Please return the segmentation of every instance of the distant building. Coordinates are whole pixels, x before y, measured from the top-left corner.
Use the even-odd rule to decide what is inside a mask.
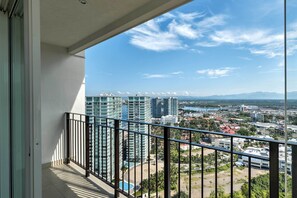
[[[180,148],[182,151],[186,151],[190,149],[190,145],[188,144],[180,144]]]
[[[155,118],[161,118],[163,114],[163,100],[161,98],[157,97],[158,98],[152,98],[151,103],[151,107],[152,117]]]
[[[164,116],[169,115],[178,116],[178,99],[174,97],[170,97],[168,98],[164,98],[164,102],[163,106],[164,110],[163,114]]]
[[[172,126],[176,123],[178,122],[178,117],[176,116],[170,115],[166,115],[168,116],[162,116],[161,119],[161,124],[167,125],[171,125]]]
[[[257,106],[251,105],[247,106],[245,105],[241,105],[240,107],[240,111],[243,112],[254,110],[258,110],[260,108]]]
[[[251,155],[263,157],[269,157],[269,152],[268,150],[264,148],[248,147],[243,153],[247,155]],[[268,169],[269,167],[269,161],[261,159],[255,158],[251,158],[251,166]],[[246,164],[248,164],[249,160],[250,159],[246,156],[242,156],[239,160]]]
[[[214,142],[212,144],[217,147],[221,147],[226,149],[230,149],[231,147],[231,142],[230,138],[217,138],[219,139],[214,139]],[[245,139],[239,138],[234,138],[233,141],[233,146],[236,147],[240,147],[240,148],[244,146],[244,143]]]
[[[151,104],[152,117],[155,118],[160,118],[163,116],[171,115],[174,116],[178,116],[178,99],[174,97],[165,98],[161,98],[157,97],[152,99]]]
[[[121,119],[122,115],[122,98],[120,97],[109,95],[102,96],[90,96],[86,97],[86,114],[91,116],[89,122],[95,126],[103,125],[113,126],[114,122],[113,120],[108,120],[108,121],[104,118],[112,118]],[[111,169],[112,165],[111,159],[114,158],[114,152],[111,152],[112,147],[114,139],[112,131],[109,129],[98,127],[93,127],[92,129],[94,133],[95,144],[93,148],[94,157],[93,159],[95,172],[99,172],[101,176],[108,179],[112,179],[115,171]]]
[[[263,157],[269,157],[269,148],[262,148],[252,147],[248,147],[244,152],[245,154]],[[262,168],[269,169],[270,164],[269,161],[252,157],[251,160],[251,166]],[[285,171],[285,147],[281,145],[279,145],[279,168],[281,171]],[[288,156],[287,161],[287,171],[290,175],[292,172],[292,151],[289,147],[287,153]],[[249,160],[250,159],[246,156],[242,156],[239,160],[246,164],[248,164]]]
[[[220,130],[225,133],[230,134],[235,134],[236,132],[236,130],[235,129],[230,127],[231,126],[223,125],[221,127],[220,125]]]
[[[144,96],[129,96],[128,99],[128,119],[133,121],[142,122],[147,122],[145,123],[151,122],[151,104],[150,97]],[[129,161],[141,161],[141,158],[144,162],[147,159],[148,155],[148,148],[149,144],[148,141],[148,137],[144,135],[143,135],[141,139],[141,135],[132,133],[130,132],[128,136],[126,147],[129,143],[129,149],[128,147],[126,151],[127,153],[126,155],[128,159],[129,157]],[[148,126],[143,124],[131,123],[130,126],[130,130],[133,131],[138,131],[144,133],[148,133]]]
[[[254,112],[252,113],[251,114],[251,118],[253,122],[264,122],[264,116],[265,118],[264,114],[258,112]]]

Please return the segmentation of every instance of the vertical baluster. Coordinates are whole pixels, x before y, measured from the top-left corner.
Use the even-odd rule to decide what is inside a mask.
[[[85,128],[86,134],[86,143],[85,147],[86,145],[85,152],[86,150],[85,156],[86,166],[86,170],[85,174],[87,178],[89,175],[89,156],[90,152],[89,148],[90,150],[89,144],[90,146],[89,137],[90,139],[89,134],[89,116],[86,116],[86,130]]]
[[[278,143],[270,142],[270,153],[269,151],[270,159],[269,163],[270,169],[269,168],[270,175],[270,197],[273,198],[278,198],[279,196],[279,147]]]
[[[171,194],[170,181],[170,128],[168,127],[164,127],[164,196],[165,198],[169,198]]]
[[[249,155],[248,160],[248,181],[249,193],[248,197],[249,195],[249,198],[251,197],[251,189],[252,191],[251,186],[251,158]]]
[[[178,197],[180,197],[181,187],[181,179],[180,175],[181,171],[181,165],[180,167],[181,161],[180,162],[181,157],[181,153],[180,148],[181,143],[179,141],[178,143]]]
[[[124,190],[124,171],[122,169],[123,166],[124,168],[124,146],[125,148],[124,141],[124,131],[123,130],[121,131],[122,135],[122,149],[121,147],[122,151],[121,156],[122,154],[121,158],[122,156],[122,167],[121,167],[120,167],[122,171],[122,190]]]
[[[292,161],[291,168],[292,174],[291,172],[292,176],[292,197],[297,197],[297,145],[292,145]]]
[[[203,198],[204,196],[204,149],[205,148],[201,147],[201,197]]]
[[[190,143],[189,148],[189,197],[191,198],[192,184],[191,186],[192,182],[192,144],[191,146],[192,142],[192,133],[193,132],[189,131],[189,145]]]
[[[66,163],[69,164],[70,162],[70,145],[71,147],[70,142],[70,129],[71,131],[70,126],[70,113],[66,113],[66,135],[67,139],[65,140],[67,141],[66,145],[67,143],[66,147],[67,145],[67,150]]]
[[[128,156],[128,194],[130,198],[130,141],[131,137],[130,130],[130,123],[128,120],[128,152],[127,150]]]
[[[148,146],[149,144],[148,149],[148,187],[149,185],[148,193],[148,197],[150,197],[150,178],[151,180],[150,171],[150,160],[151,162],[150,157],[150,146],[151,148],[150,140],[151,136],[150,138],[150,131],[151,127],[152,126],[148,125]]]
[[[134,131],[134,169],[133,167],[134,171],[134,190],[133,188],[134,192],[134,196],[135,196],[136,190],[136,157],[137,159],[136,150],[136,137],[138,137],[138,136]],[[137,131],[139,132],[139,124],[137,127]],[[140,143],[140,147],[141,145],[143,143]]]
[[[114,142],[115,158],[114,162],[115,174],[115,197],[119,197],[119,179],[120,175],[119,170],[119,160],[120,156],[119,139],[119,120],[114,120]]]
[[[218,166],[217,162],[218,158],[217,160],[218,156],[217,158],[218,153],[216,149],[215,151],[215,197],[217,198],[218,190],[218,173],[217,164]]]
[[[231,197],[233,197],[233,138],[231,135],[231,146],[230,144],[231,148],[231,161],[230,159],[231,166],[230,167],[231,171],[230,169],[231,173],[231,184],[230,188],[231,186],[230,192],[231,190],[230,194],[231,192]]]
[[[155,173],[156,177],[155,180],[156,178],[156,197],[158,198],[158,149],[157,140],[157,136],[155,139],[155,149],[156,155],[155,153],[156,161],[156,175]]]
[[[141,183],[142,185],[143,179],[143,147],[141,143]],[[143,142],[143,134],[141,134],[141,142],[142,144]],[[143,188],[141,188],[141,195],[143,195]]]

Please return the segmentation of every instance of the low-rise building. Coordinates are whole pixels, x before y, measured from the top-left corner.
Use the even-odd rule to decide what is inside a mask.
[[[178,116],[168,115],[166,116],[162,116],[161,119],[161,124],[173,126],[174,124],[178,122]]]
[[[231,142],[230,138],[221,138],[219,139],[215,139],[213,143],[212,144],[217,147],[221,147],[226,149],[230,149],[231,147]],[[239,148],[241,148],[244,144],[245,139],[239,138],[233,138],[233,146]]]
[[[248,147],[244,152],[245,154],[252,155],[256,156],[269,158],[269,148],[264,148]],[[269,165],[270,165],[268,160],[260,159],[252,157],[251,160],[251,166],[257,167],[258,168],[262,168],[269,169]],[[279,168],[281,171],[285,171],[285,151],[286,151],[284,146],[279,146]],[[287,171],[290,175],[291,174],[292,168],[292,153],[291,149],[288,148],[287,153]],[[241,161],[245,164],[248,165],[249,161],[249,157],[247,156],[240,156],[242,157],[238,160]]]

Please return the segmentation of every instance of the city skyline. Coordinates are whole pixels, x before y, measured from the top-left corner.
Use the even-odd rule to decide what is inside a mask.
[[[86,52],[86,95],[93,95],[99,92],[110,91],[117,93],[165,93],[169,92],[173,95],[186,95],[197,96],[218,95],[265,91],[283,93],[283,38],[282,1],[275,0],[271,2],[263,1],[241,1],[237,2],[210,0],[202,2],[194,1],[188,4],[137,27],[89,49]],[[297,81],[294,77],[297,73],[296,63],[294,56],[296,51],[297,21],[293,19],[295,15],[293,11],[296,5],[288,1],[288,72],[288,91],[297,90]]]

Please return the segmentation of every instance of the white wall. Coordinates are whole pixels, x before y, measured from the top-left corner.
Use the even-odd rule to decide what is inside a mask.
[[[62,159],[64,158],[64,113],[68,112],[85,113],[85,62],[84,53],[80,53],[79,55],[68,55],[66,48],[56,46],[43,43],[41,45],[41,111],[42,157],[42,164]]]

